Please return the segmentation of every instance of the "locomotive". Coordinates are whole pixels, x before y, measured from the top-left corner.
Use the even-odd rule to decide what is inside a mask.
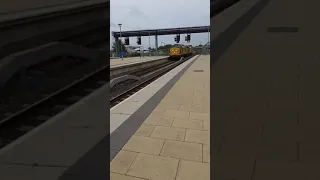
[[[187,57],[192,55],[193,53],[192,47],[191,46],[187,46],[179,44],[175,44],[170,50],[170,59],[174,60],[178,60],[182,57]]]

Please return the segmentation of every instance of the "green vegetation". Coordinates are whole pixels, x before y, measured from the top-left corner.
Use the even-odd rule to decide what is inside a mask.
[[[120,47],[122,46],[122,51],[126,51],[126,47],[125,47],[124,43],[119,40],[118,39],[118,43],[117,45],[115,41],[112,45],[112,52],[116,53],[118,51],[116,51],[118,47],[120,53]],[[121,46],[120,45],[121,43]]]

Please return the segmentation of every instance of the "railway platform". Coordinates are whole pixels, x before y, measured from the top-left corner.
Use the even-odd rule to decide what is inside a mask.
[[[111,120],[110,124],[111,130],[111,157],[110,172],[111,180],[130,179],[161,179],[192,180],[197,179],[206,180],[210,180],[209,135],[209,126],[210,122],[209,118],[210,80],[210,55],[201,56],[194,60],[190,60],[190,64],[180,78],[177,79],[174,85],[164,97],[159,99],[160,103],[156,103],[155,107],[147,118],[140,120],[136,130],[132,125],[130,131],[135,133],[131,136],[129,133],[121,134],[129,139],[121,149],[119,142],[114,143],[115,139],[122,141],[119,137],[120,132],[125,132],[123,129],[130,128],[128,123],[120,126],[115,123],[119,122],[120,111],[128,111],[123,113],[129,114],[128,107],[117,108],[117,106],[110,110],[111,114]],[[127,119],[126,121],[137,121],[138,119]],[[152,87],[147,87],[146,90],[152,90]],[[132,97],[137,100],[143,96],[137,97]],[[134,100],[129,98],[126,103]],[[148,91],[140,93],[145,95]]]
[[[168,58],[168,56],[146,56],[142,57],[131,57],[120,59],[122,58],[110,59],[110,65],[111,69],[115,67],[117,67],[125,65],[138,63],[142,62],[151,61],[162,59]]]

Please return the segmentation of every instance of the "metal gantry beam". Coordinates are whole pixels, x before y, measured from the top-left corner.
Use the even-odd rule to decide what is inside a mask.
[[[196,27],[182,27],[176,28],[158,29],[141,30],[127,31],[121,31],[121,36],[124,37],[144,36],[148,36],[165,35],[178,34],[197,33],[201,33],[210,32],[210,26],[198,26]],[[114,38],[116,38],[120,37],[120,31],[113,31],[112,34]]]

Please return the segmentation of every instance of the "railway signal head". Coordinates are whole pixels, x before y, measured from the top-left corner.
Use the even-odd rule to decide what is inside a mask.
[[[137,44],[140,45],[141,45],[141,37],[139,37],[141,36],[137,37]]]
[[[125,45],[129,45],[129,38],[128,36],[125,40]]]
[[[177,40],[179,43],[180,39],[180,35],[177,35]]]
[[[179,43],[179,41],[178,37],[175,37],[174,39],[176,43]]]

